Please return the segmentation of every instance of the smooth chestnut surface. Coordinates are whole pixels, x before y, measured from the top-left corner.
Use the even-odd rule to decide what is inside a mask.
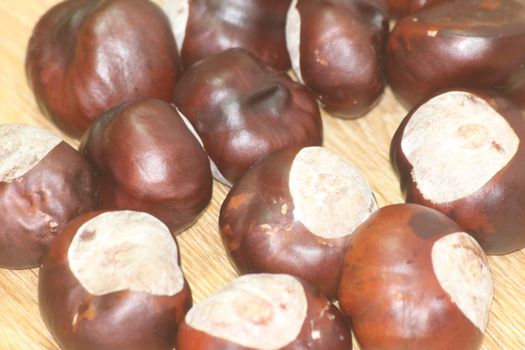
[[[336,299],[342,269],[344,252],[349,246],[351,234],[377,207],[373,193],[366,179],[354,165],[325,148],[317,147],[289,148],[277,151],[259,161],[234,185],[222,205],[219,217],[219,224],[222,240],[231,260],[240,273],[266,272],[291,274],[305,279],[331,299]]]
[[[77,135],[86,129],[99,114],[114,106],[137,98],[148,97],[170,100],[178,73],[178,54],[168,18],[157,5],[147,0],[69,0],[60,3],[45,13],[36,25],[28,45],[26,57],[26,72],[40,109],[59,126],[67,132]]]
[[[168,228],[160,221],[149,214],[129,211],[93,212],[85,214],[71,221],[53,242],[39,272],[38,297],[41,315],[46,325],[63,350],[145,350],[171,350],[174,346],[177,329],[187,310],[192,307],[191,292],[181,270],[178,248]]]
[[[163,101],[152,99],[145,99],[124,104],[105,112],[86,132],[81,140],[80,150],[92,165],[96,173],[99,207],[103,209],[129,209],[148,212],[165,222],[175,235],[193,223],[208,204],[211,198],[213,182],[208,159],[202,147],[185,124],[173,106]]]
[[[453,350],[457,349],[472,350],[480,349],[492,299],[494,285],[486,257],[481,248],[473,238],[462,231],[461,227],[442,214],[432,209],[413,204],[398,204],[380,208],[353,233],[351,246],[346,253],[339,299],[342,310],[349,316],[353,331],[361,349],[406,350]]]
[[[2,124],[0,130],[0,267],[15,269],[38,267],[50,243],[69,221],[81,214],[95,208],[95,187],[93,170],[85,159],[74,149],[58,137],[46,130],[31,126],[16,124]]]
[[[395,17],[402,17],[413,14],[436,5],[446,2],[451,0],[388,0],[388,9],[390,14]]]
[[[291,146],[317,146],[322,144],[322,123],[318,106],[314,98],[304,86],[295,82],[285,73],[274,70],[244,49],[231,49],[222,53],[203,59],[182,74],[176,87],[173,100],[181,112],[190,122],[201,139],[208,155],[219,171],[214,176],[224,182],[234,184],[244,172],[259,159],[275,150]]]
[[[198,60],[231,48],[241,47],[249,51],[274,68],[280,70],[287,70],[290,66],[290,60],[286,49],[285,28],[286,14],[291,0],[164,0],[164,9],[170,18],[184,68],[188,68]]]
[[[383,91],[385,84],[383,62],[389,26],[384,4],[380,1],[346,0],[294,0],[288,13],[286,26],[287,44],[295,74],[301,81],[315,93],[320,104],[330,113],[345,118],[353,118],[361,116],[373,106]]]
[[[177,350],[261,350],[265,349],[294,350],[310,349],[315,350],[352,350],[352,337],[348,323],[340,311],[334,306],[317,290],[303,280],[284,274],[252,274],[242,276],[232,282],[226,287],[195,306],[187,314],[177,336]]]
[[[525,182],[522,177],[525,161],[525,125],[520,110],[506,99],[494,93],[469,90],[448,91],[434,97],[412,110],[400,125],[392,141],[391,150],[392,162],[400,178],[401,186],[407,201],[421,204],[436,209],[450,217],[476,238],[488,254],[505,254],[525,247]]]
[[[513,95],[513,88],[523,92],[525,56],[525,4],[519,0],[456,0],[439,5],[415,15],[406,17],[398,21],[389,37],[387,47],[387,78],[395,94],[406,107],[410,108],[444,89],[459,88],[494,88],[506,94]]]

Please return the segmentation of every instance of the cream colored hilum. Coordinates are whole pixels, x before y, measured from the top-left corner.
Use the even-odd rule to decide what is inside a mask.
[[[176,244],[167,226],[153,216],[145,213],[130,211],[115,211],[101,214],[83,224],[76,233],[68,250],[68,258],[71,271],[87,291],[93,295],[104,295],[114,292],[127,290],[155,295],[171,296],[181,291],[184,284],[184,279],[182,271],[178,265],[178,252]]]
[[[401,149],[413,167],[412,176],[419,190],[426,199],[436,203],[445,203],[467,197],[481,188],[508,163],[517,152],[519,139],[506,120],[501,116],[485,100],[466,92],[456,91],[446,93],[435,97],[417,109],[407,124],[402,137]]]
[[[285,29],[287,50],[289,54],[293,70],[296,77],[299,82],[303,82],[300,65],[300,46],[301,24],[301,19],[300,14],[296,7],[298,0],[293,0],[287,14],[286,25]]]
[[[357,167],[334,153],[322,147],[309,147],[303,149],[296,155],[291,168],[289,179],[289,186],[294,205],[294,218],[299,221],[310,231],[317,236],[330,239],[341,237],[352,234],[356,227],[368,218],[377,208],[377,204],[367,180]]]
[[[171,23],[173,34],[174,34],[178,51],[180,53],[184,42],[186,29],[189,16],[189,12],[190,0],[165,0],[163,8],[169,19]]]
[[[494,284],[487,260],[484,252],[477,242],[468,234],[461,232],[457,232],[445,236],[434,243],[432,250],[432,261],[434,272],[441,286],[461,311],[481,332],[485,331],[488,322],[489,312],[494,292]]]
[[[292,276],[275,274],[255,274],[243,276],[234,281],[225,288],[195,306],[186,314],[185,321],[191,327],[200,331],[245,347],[262,350],[280,349],[296,339],[301,330],[306,317],[307,309],[307,302],[304,290],[300,282]]]

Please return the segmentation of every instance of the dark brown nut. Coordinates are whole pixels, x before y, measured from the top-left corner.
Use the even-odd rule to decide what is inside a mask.
[[[416,15],[403,18],[395,26],[388,40],[387,49],[387,78],[393,90],[399,99],[408,109],[441,91],[456,88],[494,88],[505,94],[517,86],[525,85],[525,6],[525,2],[518,0],[456,0],[431,8]]]
[[[243,276],[234,281],[225,288],[192,308],[187,314],[180,328],[177,339],[177,350],[261,350],[265,349],[286,350],[301,350],[305,349],[318,350],[352,350],[352,340],[350,328],[341,312],[321,294],[307,283],[290,275],[278,274],[254,274]]]
[[[54,241],[39,273],[38,296],[41,314],[44,322],[63,350],[145,350],[171,350],[174,346],[178,327],[192,304],[191,292],[180,267],[180,259],[177,245],[166,226],[160,221],[149,214],[130,211],[92,212],[79,217],[70,222]]]
[[[360,349],[405,350],[440,350],[449,349],[475,350],[480,349],[489,316],[489,311],[493,296],[494,285],[486,257],[478,243],[449,218],[432,209],[413,204],[398,204],[379,209],[353,233],[351,248],[346,253],[340,292],[340,306],[349,317]]]
[[[58,137],[45,130],[27,125],[3,124],[0,129],[0,213],[0,267],[15,269],[30,268],[39,266],[42,258],[54,238],[70,220],[83,213],[95,209],[95,187],[92,169],[84,158],[74,149]]]
[[[343,118],[355,118],[363,115],[377,102],[385,87],[383,67],[384,53],[389,29],[388,18],[380,1],[375,2],[359,0],[294,0],[288,13],[286,29],[287,45],[296,77],[315,93],[320,103],[328,112]]]
[[[440,4],[451,0],[388,0],[388,10],[391,16],[396,17],[404,17],[413,14],[423,10]]]
[[[525,247],[525,183],[523,176],[525,169],[525,124],[520,111],[507,100],[493,93],[458,90],[437,95],[411,111],[399,127],[393,139],[391,148],[392,162],[400,177],[402,189],[405,193],[407,202],[422,204],[442,212],[458,223],[469,233],[475,237],[488,254],[505,254]]]
[[[259,159],[275,150],[291,146],[303,147],[308,146],[317,146],[322,144],[322,124],[319,109],[314,98],[305,87],[291,80],[285,73],[274,70],[243,49],[231,49],[201,61],[183,73],[175,90],[174,101],[180,111],[189,121],[200,138],[212,162],[212,168],[215,178],[226,184],[234,184],[245,171]]]
[[[291,66],[286,47],[285,30],[286,13],[292,0],[165,0],[164,9],[170,18],[183,65],[185,70],[199,60],[206,57],[231,48],[241,47],[246,49],[277,70],[286,70]]]
[[[67,0],[53,7],[38,22],[29,43],[26,58],[26,72],[38,104],[43,113],[67,132],[77,135],[86,129],[96,117],[106,110],[121,103],[143,97],[151,97],[170,101],[178,73],[178,56],[174,39],[167,17],[159,7],[148,0]]]
[[[257,163],[234,185],[222,205],[219,218],[220,231],[224,245],[233,263],[241,273],[264,272],[291,274],[305,279],[331,299],[336,298],[340,280],[344,254],[350,242],[351,234],[377,207],[372,191],[366,179],[354,165],[323,147],[309,147],[304,149],[288,148],[274,152]]]
[[[202,147],[185,124],[173,106],[160,100],[146,99],[124,104],[106,111],[86,132],[82,139],[80,150],[92,165],[96,172],[99,207],[103,209],[128,209],[147,212],[157,217],[165,223],[175,235],[193,223],[210,202],[213,182],[208,159]]]

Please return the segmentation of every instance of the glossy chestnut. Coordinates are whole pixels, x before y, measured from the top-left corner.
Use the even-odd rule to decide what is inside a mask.
[[[285,73],[276,71],[243,49],[232,49],[200,61],[182,74],[175,90],[174,101],[183,116],[187,118],[199,136],[216,170],[213,176],[227,184],[234,184],[244,172],[259,159],[275,150],[291,146],[305,147],[322,145],[322,124],[319,109],[314,98],[304,86],[293,81]]]
[[[391,16],[399,18],[414,14],[423,10],[440,4],[451,0],[388,0],[388,11]]]
[[[468,233],[472,234],[488,254],[505,254],[525,247],[525,233],[523,229],[525,222],[525,182],[522,178],[525,161],[525,124],[519,109],[506,99],[494,93],[469,90],[456,90],[439,94],[413,109],[400,125],[392,141],[391,149],[392,161],[400,178],[402,188],[405,193],[407,202],[419,203],[442,212],[460,224]]]
[[[129,209],[147,212],[159,218],[176,234],[192,224],[209,203],[212,192],[212,178],[208,159],[202,147],[187,127],[173,106],[163,101],[152,99],[146,99],[127,103],[111,109],[103,114],[85,133],[80,146],[80,150],[92,165],[96,173],[99,208],[104,209]]]
[[[127,101],[145,97],[159,98],[169,102],[172,95],[178,73],[178,54],[168,18],[157,5],[148,0],[69,0],[59,3],[44,14],[35,27],[28,45],[26,60],[26,72],[38,104],[43,113],[67,132],[77,135],[86,129],[99,114],[112,107]]]
[[[342,313],[314,288],[300,279],[284,274],[252,274],[243,276],[235,280],[223,289],[192,308],[187,314],[177,336],[177,350],[261,350],[265,349],[288,350],[300,350],[304,349],[319,350],[352,350],[352,340],[350,328]]]
[[[93,171],[85,159],[78,152],[57,136],[46,130],[31,126],[16,124],[2,124],[0,130],[0,267],[15,269],[38,267],[51,242],[68,221],[83,213],[95,209],[95,188]]]
[[[336,298],[342,269],[344,252],[348,248],[351,235],[355,228],[377,209],[376,201],[367,180],[353,164],[321,146],[302,148],[289,148],[277,151],[259,161],[234,185],[222,205],[219,218],[220,231],[224,245],[233,263],[241,273],[265,272],[290,274],[303,278],[331,299]]]
[[[294,0],[288,13],[286,28],[287,45],[296,77],[315,93],[319,102],[328,112],[343,118],[355,118],[363,115],[377,102],[384,89],[384,52],[389,30],[388,16],[386,14],[385,5],[382,1],[344,0]]]
[[[339,299],[342,310],[349,316],[355,336],[362,350],[374,349],[393,350],[451,350],[455,349],[480,350],[488,320],[494,285],[486,257],[482,249],[472,237],[462,231],[461,227],[442,214],[432,209],[413,204],[399,204],[380,208],[353,233],[351,246],[345,256]]]

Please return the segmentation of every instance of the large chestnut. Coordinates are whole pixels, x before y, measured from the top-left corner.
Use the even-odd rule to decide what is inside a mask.
[[[212,192],[212,178],[209,162],[205,152],[172,105],[160,100],[144,99],[123,104],[107,111],[85,132],[79,149],[93,166],[96,172],[99,208],[104,209],[129,209],[147,212],[157,217],[167,224],[171,231],[175,234],[192,224],[209,203]]]
[[[434,208],[450,217],[476,238],[488,254],[505,254],[525,247],[525,183],[523,176],[525,169],[525,123],[519,109],[504,98],[492,92],[457,90],[437,95],[412,110],[399,127],[392,141],[391,151],[392,161],[401,179],[401,186],[406,195],[406,200]]]
[[[384,3],[380,1],[348,0],[294,0],[288,13],[286,26],[287,44],[295,75],[316,94],[320,104],[330,113],[345,118],[356,118],[367,112],[378,99],[384,88],[383,58],[389,27]]]
[[[51,241],[70,220],[83,213],[95,209],[95,188],[93,172],[86,160],[74,149],[55,135],[45,130],[27,125],[11,124],[2,124],[0,130],[0,267],[16,269],[38,267]]]
[[[341,312],[314,288],[304,281],[286,274],[253,274],[243,276],[235,280],[223,289],[192,308],[187,314],[177,336],[177,350],[262,350],[266,349],[283,350],[352,350],[352,340],[350,328]]]
[[[390,85],[401,102],[410,108],[442,90],[457,88],[494,88],[505,94],[512,95],[515,88],[525,85],[525,2],[518,0],[455,0],[433,7],[418,14],[406,17],[398,21],[389,37],[387,47],[387,75]]]
[[[240,47],[248,50],[274,68],[280,70],[287,70],[290,66],[290,62],[286,48],[285,29],[286,14],[292,0],[164,0],[164,8],[171,21],[184,69],[189,68],[192,64],[205,57],[232,48]]]
[[[71,221],[53,242],[40,270],[38,288],[39,305],[43,321],[63,350],[171,350],[174,346],[178,327],[192,303],[190,290],[181,269],[178,248],[169,230],[161,221],[146,213],[130,211],[94,212],[85,214]]]
[[[286,73],[274,70],[251,54],[243,49],[231,49],[202,60],[183,73],[175,89],[174,100],[180,111],[189,121],[200,138],[211,160],[215,178],[227,184],[235,183],[246,170],[259,159],[275,150],[291,146],[316,146],[322,144],[322,123],[318,106],[314,98],[305,87],[291,80]]]
[[[26,64],[27,75],[40,109],[63,129],[74,134],[79,134],[89,126],[99,114],[114,106],[137,98],[152,97],[170,101],[178,73],[178,54],[168,18],[157,5],[148,0],[68,0],[60,3],[49,10],[39,21],[35,27],[27,49]]]
[[[340,280],[344,253],[349,245],[351,234],[377,207],[371,188],[362,173],[352,164],[327,149],[320,147],[290,148],[276,151],[255,164],[233,187],[222,205],[219,218],[220,231],[225,248],[234,264],[241,273],[264,272],[291,274],[305,279],[331,299],[336,298]]]
[[[387,350],[480,350],[488,320],[494,285],[486,257],[482,249],[472,237],[462,231],[461,227],[442,214],[432,209],[413,204],[397,204],[379,209],[353,233],[351,246],[346,254],[339,296],[340,305],[350,319],[355,336],[362,350],[378,349]]]

